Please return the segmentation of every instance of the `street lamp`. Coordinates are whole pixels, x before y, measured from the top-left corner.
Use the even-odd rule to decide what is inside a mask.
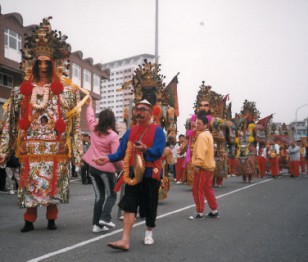
[[[308,106],[308,104],[303,104],[305,105],[302,105],[296,108],[295,119],[295,138],[297,141],[297,113],[299,109],[303,107]]]

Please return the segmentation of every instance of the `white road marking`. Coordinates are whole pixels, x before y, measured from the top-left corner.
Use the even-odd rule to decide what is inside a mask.
[[[29,262],[37,262],[57,255],[63,253],[65,253],[76,248],[84,246],[93,242],[95,242],[108,237],[114,235],[123,231],[123,229],[119,229],[109,233],[90,239],[62,249],[49,253],[46,254],[42,256],[26,261]],[[234,190],[216,197],[218,199],[238,192],[255,186],[272,180],[273,179],[268,179],[258,182],[254,183],[239,189]],[[157,219],[161,219],[161,218],[175,214],[191,208],[196,206],[193,204],[164,214],[157,216]],[[132,226],[135,227],[145,224],[145,221],[141,221],[141,222],[136,223]],[[206,200],[205,203],[207,202]]]

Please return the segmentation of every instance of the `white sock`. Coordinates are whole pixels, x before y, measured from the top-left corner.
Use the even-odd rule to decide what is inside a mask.
[[[145,237],[151,237],[152,239],[152,231],[146,230],[145,233]]]
[[[211,213],[215,214],[219,211],[216,210],[211,210]]]

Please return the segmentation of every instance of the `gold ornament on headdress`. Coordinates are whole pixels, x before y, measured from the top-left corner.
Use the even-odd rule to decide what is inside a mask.
[[[49,20],[53,18],[51,16],[47,18],[44,18],[40,25],[33,30],[32,35],[25,35],[25,42],[24,47],[22,51],[22,56],[23,60],[21,65],[24,70],[26,74],[25,79],[29,79],[29,77],[32,71],[32,68],[37,57],[41,55],[49,56],[54,62],[55,69],[57,74],[67,76],[66,71],[69,66],[67,59],[69,58],[71,49],[70,45],[66,43],[67,35],[62,35],[61,31],[52,30]]]
[[[162,95],[162,91],[165,86],[163,82],[164,76],[160,74],[159,75],[161,65],[159,64],[149,62],[145,59],[143,64],[138,66],[138,67],[135,71],[133,76],[132,83],[134,90],[135,99],[135,103],[141,100],[144,93],[144,88],[149,87],[154,87],[155,89],[156,99],[161,99]]]
[[[195,110],[199,108],[201,102],[204,101],[208,101],[210,105],[210,108],[212,116],[222,118],[228,118],[227,115],[226,117],[228,108],[226,104],[226,102],[229,96],[228,95],[224,96],[217,93],[213,91],[211,86],[206,86],[202,80],[202,84],[199,88],[199,89],[194,106]]]

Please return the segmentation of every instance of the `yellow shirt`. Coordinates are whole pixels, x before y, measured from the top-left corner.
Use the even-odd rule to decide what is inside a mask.
[[[214,157],[214,147],[213,138],[210,132],[208,131],[203,131],[205,132],[200,132],[197,137],[193,150],[192,163],[195,166],[207,171],[214,171],[216,165]]]

